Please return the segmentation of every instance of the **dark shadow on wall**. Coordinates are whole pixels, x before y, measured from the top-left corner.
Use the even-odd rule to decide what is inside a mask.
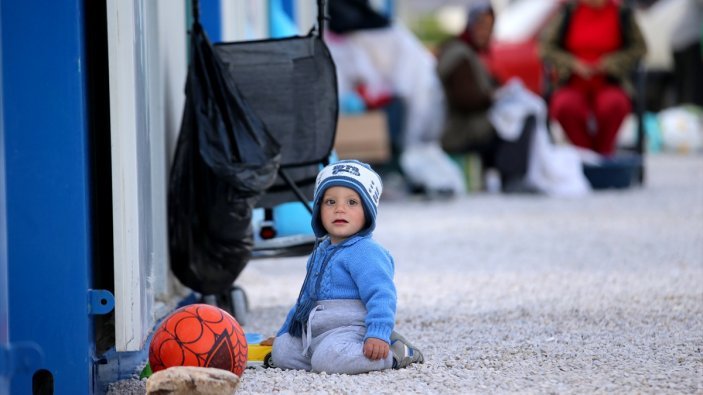
[[[85,0],[83,4],[84,14],[84,28],[86,88],[86,101],[90,171],[90,190],[92,254],[92,288],[107,290],[114,294],[113,232],[112,207],[111,143],[110,126],[109,75],[106,1]],[[114,345],[114,310],[107,315],[94,315],[94,331],[95,351],[98,356]]]

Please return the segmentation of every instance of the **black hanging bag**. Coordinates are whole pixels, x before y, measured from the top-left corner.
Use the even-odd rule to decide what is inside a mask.
[[[186,87],[186,100],[179,138],[170,174],[168,197],[169,246],[172,271],[183,284],[202,294],[217,294],[227,291],[250,259],[253,242],[251,222],[252,210],[266,189],[274,183],[281,160],[280,146],[248,104],[212,47],[199,21],[197,1],[194,1],[194,22],[192,26],[189,66]]]

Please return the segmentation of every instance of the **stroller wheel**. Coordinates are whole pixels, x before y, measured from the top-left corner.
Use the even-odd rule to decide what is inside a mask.
[[[243,289],[237,286],[233,286],[230,290],[229,295],[230,301],[231,311],[234,317],[241,326],[246,325],[247,319],[248,305],[248,301],[245,293]]]

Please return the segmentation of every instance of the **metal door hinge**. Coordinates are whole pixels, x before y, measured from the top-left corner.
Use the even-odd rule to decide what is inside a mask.
[[[115,303],[113,294],[107,290],[94,290],[90,289],[88,293],[89,299],[89,315],[102,315],[110,313],[113,309]]]

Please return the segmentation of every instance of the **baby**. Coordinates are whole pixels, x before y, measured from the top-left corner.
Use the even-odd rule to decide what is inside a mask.
[[[412,363],[425,362],[422,353],[394,331],[397,298],[394,280],[394,262],[390,253],[372,239],[382,186],[380,178],[367,164],[354,160],[345,160],[326,166],[317,176],[313,202],[312,227],[318,241],[307,264],[306,276],[296,303],[287,316],[273,343],[272,365],[285,369],[299,369],[318,372],[354,374],[391,368],[403,368]]]

